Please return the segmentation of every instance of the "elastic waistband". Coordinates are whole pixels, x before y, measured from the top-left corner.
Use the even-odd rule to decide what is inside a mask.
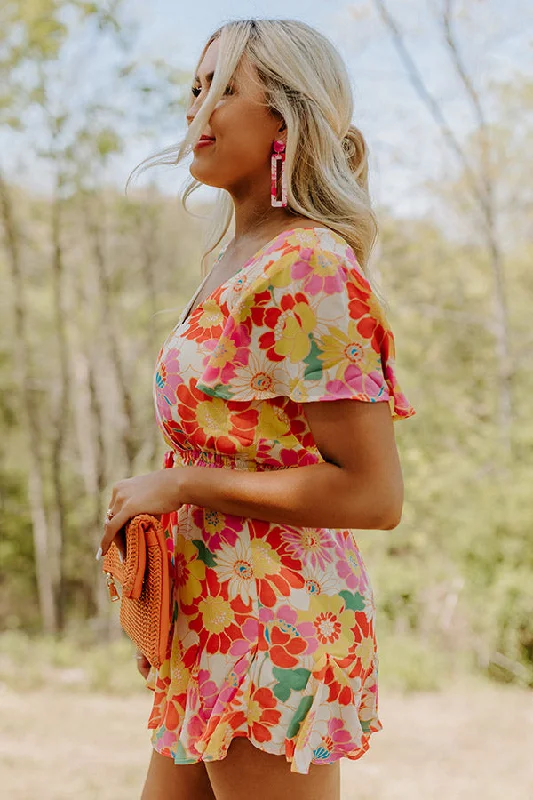
[[[205,451],[198,449],[193,449],[189,450],[170,450],[165,453],[164,460],[165,467],[180,466],[200,466],[228,468],[249,471],[263,471],[276,469],[280,468],[269,465],[259,463],[255,460],[249,459],[241,455],[232,455],[222,454],[212,451]]]

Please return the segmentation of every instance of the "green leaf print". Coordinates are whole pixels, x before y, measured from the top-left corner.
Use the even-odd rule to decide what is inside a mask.
[[[289,684],[276,683],[273,689],[274,696],[282,702],[286,702],[289,698],[291,690]]]
[[[313,696],[306,696],[301,699],[298,708],[289,725],[287,732],[287,738],[292,738],[298,733],[301,723],[304,719],[312,704],[313,700]]]
[[[209,387],[205,387],[201,382],[197,382],[197,386],[203,388],[199,389],[205,394],[210,396],[217,397],[225,399],[230,400],[232,396],[228,386],[223,384],[217,384],[214,388]]]
[[[187,764],[194,763],[195,761],[194,757],[187,756],[186,752],[181,741],[178,741],[177,751],[174,755],[175,763],[182,764]]]
[[[208,567],[215,567],[217,563],[213,555],[202,540],[192,540],[194,545],[196,546],[199,552],[198,556],[200,560],[204,562]]]
[[[323,352],[318,346],[315,341],[312,333],[310,333],[308,337],[311,344],[310,352],[302,361],[307,364],[304,374],[304,379],[317,379],[321,377],[323,369],[322,363],[317,356]]]
[[[358,592],[352,593],[347,590],[344,590],[338,593],[345,601],[346,605],[346,609],[357,611],[364,611],[364,599],[362,595]]]
[[[278,682],[274,687],[273,692],[277,699],[284,702],[289,698],[291,690],[300,691],[304,689],[311,674],[309,670],[303,668],[291,669],[286,669],[277,667],[273,667],[273,674]]]

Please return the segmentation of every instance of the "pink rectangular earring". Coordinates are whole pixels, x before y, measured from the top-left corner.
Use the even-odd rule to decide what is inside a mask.
[[[274,207],[283,207],[287,206],[287,191],[285,161],[285,143],[281,140],[275,140],[273,144],[273,151],[271,159],[271,205]],[[278,166],[278,162],[281,162],[281,199],[277,200]]]

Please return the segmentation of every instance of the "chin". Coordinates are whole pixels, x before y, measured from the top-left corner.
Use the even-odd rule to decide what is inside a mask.
[[[202,169],[199,165],[192,163],[189,168],[189,171],[192,177],[203,184],[215,188],[226,188],[221,182],[217,180],[212,170],[206,169]]]

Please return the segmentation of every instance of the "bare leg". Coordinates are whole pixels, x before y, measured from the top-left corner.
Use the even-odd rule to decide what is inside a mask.
[[[149,765],[146,780],[140,800],[216,800],[207,772],[203,763],[175,765],[171,757],[163,756],[154,750]]]
[[[290,771],[290,764],[284,756],[271,755],[257,748],[246,738],[240,737],[232,741],[225,759],[218,761],[204,762],[217,800],[249,800],[250,796],[257,800],[336,800],[340,800],[340,761],[327,765],[311,764],[308,775]]]

